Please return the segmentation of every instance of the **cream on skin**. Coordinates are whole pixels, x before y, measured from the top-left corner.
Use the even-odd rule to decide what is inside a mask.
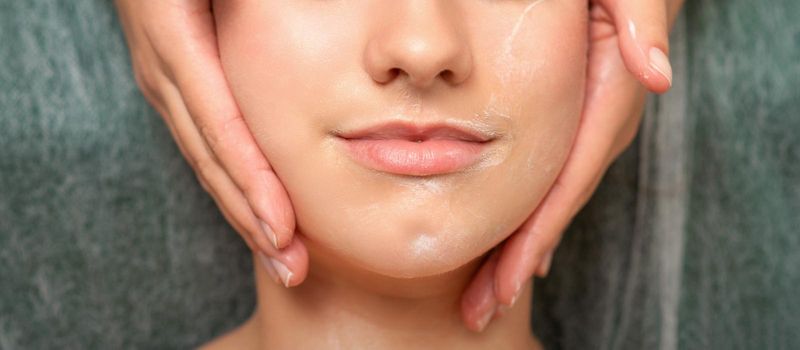
[[[513,233],[541,201],[566,159],[577,128],[583,100],[587,44],[587,1],[326,1],[226,0],[213,3],[223,68],[239,106],[257,142],[290,195],[297,221],[296,239],[302,239],[309,251],[310,265],[306,282],[289,290],[271,282],[265,268],[257,263],[258,308],[247,323],[211,346],[223,348],[235,344],[256,348],[308,347],[343,348],[408,348],[409,344],[433,348],[531,348],[533,341],[529,329],[531,287],[526,288],[516,306],[482,333],[467,332],[460,320],[459,297],[487,252]],[[478,163],[459,172],[430,176],[401,176],[368,169],[350,159],[333,133],[391,119],[419,122],[442,121],[471,125],[496,136]]]

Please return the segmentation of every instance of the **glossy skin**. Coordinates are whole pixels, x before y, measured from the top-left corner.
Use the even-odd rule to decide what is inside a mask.
[[[587,47],[587,7],[585,2],[542,1],[518,2],[352,2],[216,1],[215,14],[222,66],[239,107],[256,140],[289,194],[296,215],[297,231],[321,249],[313,254],[329,254],[370,272],[396,278],[418,278],[449,272],[484,254],[510,235],[530,215],[552,184],[568,154],[582,109]],[[423,123],[453,120],[478,126],[497,135],[476,167],[444,175],[407,177],[375,171],[352,161],[335,131],[392,119]]]
[[[279,261],[292,272],[291,287],[302,283],[308,270],[306,250],[301,240],[292,240],[294,229],[294,214],[286,192],[264,156],[260,152],[231,95],[218,58],[210,0],[178,0],[151,2],[132,0],[115,0],[130,49],[136,79],[145,96],[164,118],[181,150],[197,173],[199,181],[214,198],[227,218],[251,248]],[[483,265],[463,294],[462,312],[465,325],[472,330],[480,330],[478,321],[493,313],[499,303],[510,304],[521,288],[533,274],[544,276],[563,229],[593,191],[607,166],[629,143],[638,125],[645,88],[655,92],[665,92],[670,84],[669,69],[654,69],[651,53],[655,47],[667,53],[667,26],[671,24],[682,4],[682,0],[592,0],[589,73],[585,107],[577,138],[566,164],[544,201],[524,224],[494,255],[500,259]]]

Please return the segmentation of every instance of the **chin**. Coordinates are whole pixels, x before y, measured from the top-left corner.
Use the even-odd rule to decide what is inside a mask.
[[[467,247],[449,244],[450,239],[449,235],[420,234],[416,237],[408,239],[401,244],[392,247],[382,246],[383,242],[367,240],[363,242],[364,246],[360,247],[361,252],[356,252],[348,257],[361,268],[373,273],[392,278],[404,279],[423,278],[443,274],[458,269],[492,248],[490,244],[483,249],[475,246]]]
[[[345,261],[361,270],[386,277],[400,279],[411,279],[429,277],[453,271],[465,265],[490,250],[509,234],[513,227],[499,227],[486,222],[476,222],[475,217],[455,218],[443,219],[440,215],[414,216],[422,219],[410,219],[406,216],[388,216],[378,225],[360,225],[356,227],[349,226],[315,237],[309,237],[336,259]],[[447,224],[458,221],[458,225]]]
[[[420,233],[416,237],[408,239],[400,245],[393,247],[383,247],[383,249],[374,249],[366,255],[359,257],[363,266],[375,273],[389,277],[405,279],[429,277],[452,271],[464,265],[481,253],[467,247],[454,246],[446,243],[451,241],[449,235]]]
[[[510,176],[526,180],[508,184],[485,175],[464,176],[460,181],[418,181],[415,186],[389,178],[369,181],[356,175],[344,176],[332,165],[324,178],[315,178],[319,172],[290,171],[284,178],[294,206],[298,228],[313,244],[316,252],[333,264],[341,263],[360,271],[396,279],[414,279],[444,274],[459,269],[492,249],[513,233],[531,213],[544,193],[547,184],[537,177]],[[514,174],[511,169],[503,168],[496,171],[506,174]],[[494,186],[481,186],[482,183],[494,183]]]

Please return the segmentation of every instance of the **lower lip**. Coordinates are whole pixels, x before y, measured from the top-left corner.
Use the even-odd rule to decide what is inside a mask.
[[[396,174],[405,175],[422,176],[452,173],[464,168],[478,161],[486,144],[482,143],[448,139],[433,139],[417,142],[400,139],[343,139],[346,144],[348,151],[355,161],[366,167],[376,170]]]

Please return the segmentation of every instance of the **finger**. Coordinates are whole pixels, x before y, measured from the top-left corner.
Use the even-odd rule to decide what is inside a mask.
[[[672,86],[672,69],[668,57],[669,50],[667,6],[665,0],[604,0],[600,3],[606,5],[596,10],[602,11],[603,7],[608,10],[617,30],[620,51],[627,68],[638,80],[650,90],[657,93],[664,93]]]
[[[304,244],[300,239],[301,235],[296,235],[288,245],[276,254],[271,256],[260,252],[256,252],[256,257],[273,280],[287,288],[293,287],[303,282],[307,275],[307,266],[308,254]]]
[[[205,148],[199,133],[192,126],[175,127],[177,135],[176,139],[186,145],[187,153],[200,154],[207,160],[201,160],[196,163],[199,176],[203,180],[218,204],[226,218],[238,232],[244,232],[243,237],[251,249],[263,254],[262,263],[268,262],[273,271],[280,279],[282,284],[288,288],[299,284],[307,277],[308,261],[307,251],[299,235],[290,240],[288,245],[279,250],[268,240],[267,236],[261,234],[249,235],[245,232],[258,232],[258,221],[248,202],[222,168],[211,157],[207,148]],[[188,114],[174,86],[165,86],[161,89],[167,94],[173,121],[179,123],[189,123]]]
[[[183,97],[174,85],[176,74],[170,68],[186,66],[179,61],[190,55],[196,43],[204,43],[199,33],[208,32],[210,21],[194,23],[190,20],[179,21],[186,26],[172,26],[162,27],[158,21],[149,24],[131,23],[130,19],[144,19],[168,13],[173,19],[185,14],[207,13],[209,1],[190,1],[144,4],[137,2],[116,0],[125,34],[131,48],[131,55],[136,74],[137,82],[148,100],[162,116],[183,155],[188,159],[198,174],[198,178],[203,187],[214,198],[227,220],[240,234],[252,251],[261,251],[281,262],[292,275],[286,285],[296,285],[305,279],[307,272],[307,254],[301,240],[291,240],[288,247],[279,251],[263,236],[251,207],[239,188],[226,174],[197,130],[186,109]],[[166,64],[162,54],[177,53],[180,57],[171,65]],[[292,213],[289,228],[293,232],[294,218]],[[185,47],[175,49],[176,43]],[[259,243],[255,243],[252,237],[256,238]],[[216,39],[205,36],[207,40]],[[154,33],[147,33],[150,28]],[[158,43],[162,44],[158,51]]]
[[[237,226],[245,229],[237,232],[243,233],[242,236],[250,236],[261,250],[266,251],[276,249],[270,236],[263,234],[258,219],[242,193],[212,155],[198,131],[194,127],[185,105],[177,88],[168,81],[160,83],[160,89],[167,104],[167,123],[177,143],[197,174],[199,179],[203,186],[214,198],[220,208],[227,213],[226,218]]]
[[[226,172],[244,195],[261,224],[263,231],[277,247],[284,247],[291,239],[295,226],[294,215],[289,198],[281,182],[258,147],[235,102],[223,73],[218,55],[212,15],[209,8],[194,8],[186,14],[187,32],[172,45],[183,45],[179,51],[183,56],[193,58],[192,65],[181,62],[167,62],[193,123]]]
[[[264,250],[256,243],[255,243],[251,237],[240,223],[236,219],[228,209],[226,209],[227,207],[220,205],[217,199],[216,200],[217,195],[213,192],[213,188],[206,191],[213,195],[212,196],[217,203],[222,213],[225,218],[227,223],[231,225],[238,234],[245,242],[249,249],[254,252],[263,252]]]
[[[294,236],[287,247],[278,250],[269,245],[266,250],[258,249],[258,245],[253,245],[251,239],[246,235],[242,235],[253,253],[254,251],[256,257],[265,268],[273,281],[282,285],[288,288],[301,284],[307,276],[308,268],[308,254],[300,234]],[[220,206],[224,216],[237,232],[246,232],[232,217],[231,213],[227,210],[228,206]],[[230,208],[248,206],[243,197],[241,203]]]
[[[503,305],[513,306],[522,291],[522,285],[528,281],[539,264],[543,256],[543,252],[557,244],[559,232],[553,228],[560,220],[551,219],[543,222],[537,219],[545,215],[557,215],[561,217],[567,215],[572,212],[571,205],[567,200],[567,195],[563,194],[565,190],[561,184],[556,183],[550,190],[543,201],[536,210],[514,234],[508,238],[501,252],[495,272],[494,288],[496,300]],[[557,210],[549,209],[559,205],[563,205]]]
[[[610,137],[601,137],[587,141],[578,139],[571,154],[559,176],[535,211],[506,242],[502,250],[495,273],[495,292],[498,302],[512,306],[521,292],[521,287],[533,274],[548,252],[555,249],[566,226],[588,197],[604,171],[606,154],[610,148]]]
[[[304,241],[303,243],[304,236],[300,234],[296,234],[286,247],[282,248],[276,258],[284,264],[292,273],[292,277],[284,282],[285,286],[290,287],[298,285],[304,281],[307,275],[308,269],[308,254]]]
[[[504,244],[495,273],[495,295],[501,304],[512,305],[521,291],[521,287],[535,272],[544,258],[556,248],[564,230],[574,216],[595,190],[607,168],[618,152],[629,144],[639,123],[645,94],[633,78],[612,74],[614,80],[605,80],[595,77],[591,79],[598,86],[589,89],[575,141],[569,156],[553,185],[537,208],[515,233]],[[593,76],[596,72],[590,69],[588,75]],[[604,71],[618,71],[603,67]]]
[[[554,253],[554,250],[551,250],[546,253],[537,267],[535,273],[536,276],[542,277],[546,277],[549,271]]]
[[[267,272],[274,281],[288,288],[298,285],[304,281],[307,276],[308,266],[308,254],[300,234],[294,236],[289,245],[279,250],[268,244],[265,249],[253,243],[252,239],[246,234],[241,235],[250,249],[256,254],[256,258],[263,264]],[[232,213],[227,208],[233,209],[233,211],[244,210],[249,210],[248,205],[245,199],[242,197],[237,201],[229,205],[220,205],[222,213],[237,232],[247,232],[234,217]]]
[[[213,186],[207,181],[205,177],[198,174],[202,171],[194,169],[198,180],[205,191],[210,194],[221,210],[227,222],[233,226],[237,232],[245,241],[250,250],[255,251],[268,249],[270,245],[262,242],[262,247],[255,243],[251,237],[250,230],[243,227],[242,222],[255,222],[253,214],[249,217],[243,215],[251,209],[245,205],[233,205],[233,203],[247,203],[244,198],[235,199],[235,194],[240,193],[230,181],[231,180],[223,181],[212,179]],[[159,103],[151,103],[156,110],[162,117],[172,137],[185,159],[191,159],[191,154],[184,144],[184,140],[190,140],[195,139],[193,143],[197,143],[197,137],[187,137],[176,129],[171,115],[174,113],[179,113],[179,109],[174,107],[182,102],[178,101],[177,103],[170,103],[174,112],[170,112],[168,108]],[[170,88],[171,82],[164,80],[160,81],[158,91],[166,92],[171,91],[173,98],[169,101],[174,101],[178,95],[174,86]],[[239,215],[235,216],[226,208],[235,208],[233,207],[243,208],[247,210],[235,210]],[[199,148],[201,152],[208,149],[196,146],[190,147],[194,151]],[[234,195],[222,195],[222,193],[229,193]],[[194,167],[196,164],[190,164]],[[159,98],[160,101],[164,100]]]
[[[497,303],[494,294],[494,272],[496,268],[499,250],[495,249],[490,253],[489,257],[483,264],[465,291],[462,295],[461,304],[461,309],[462,319],[468,329],[475,332],[479,332],[483,331],[497,310]]]

